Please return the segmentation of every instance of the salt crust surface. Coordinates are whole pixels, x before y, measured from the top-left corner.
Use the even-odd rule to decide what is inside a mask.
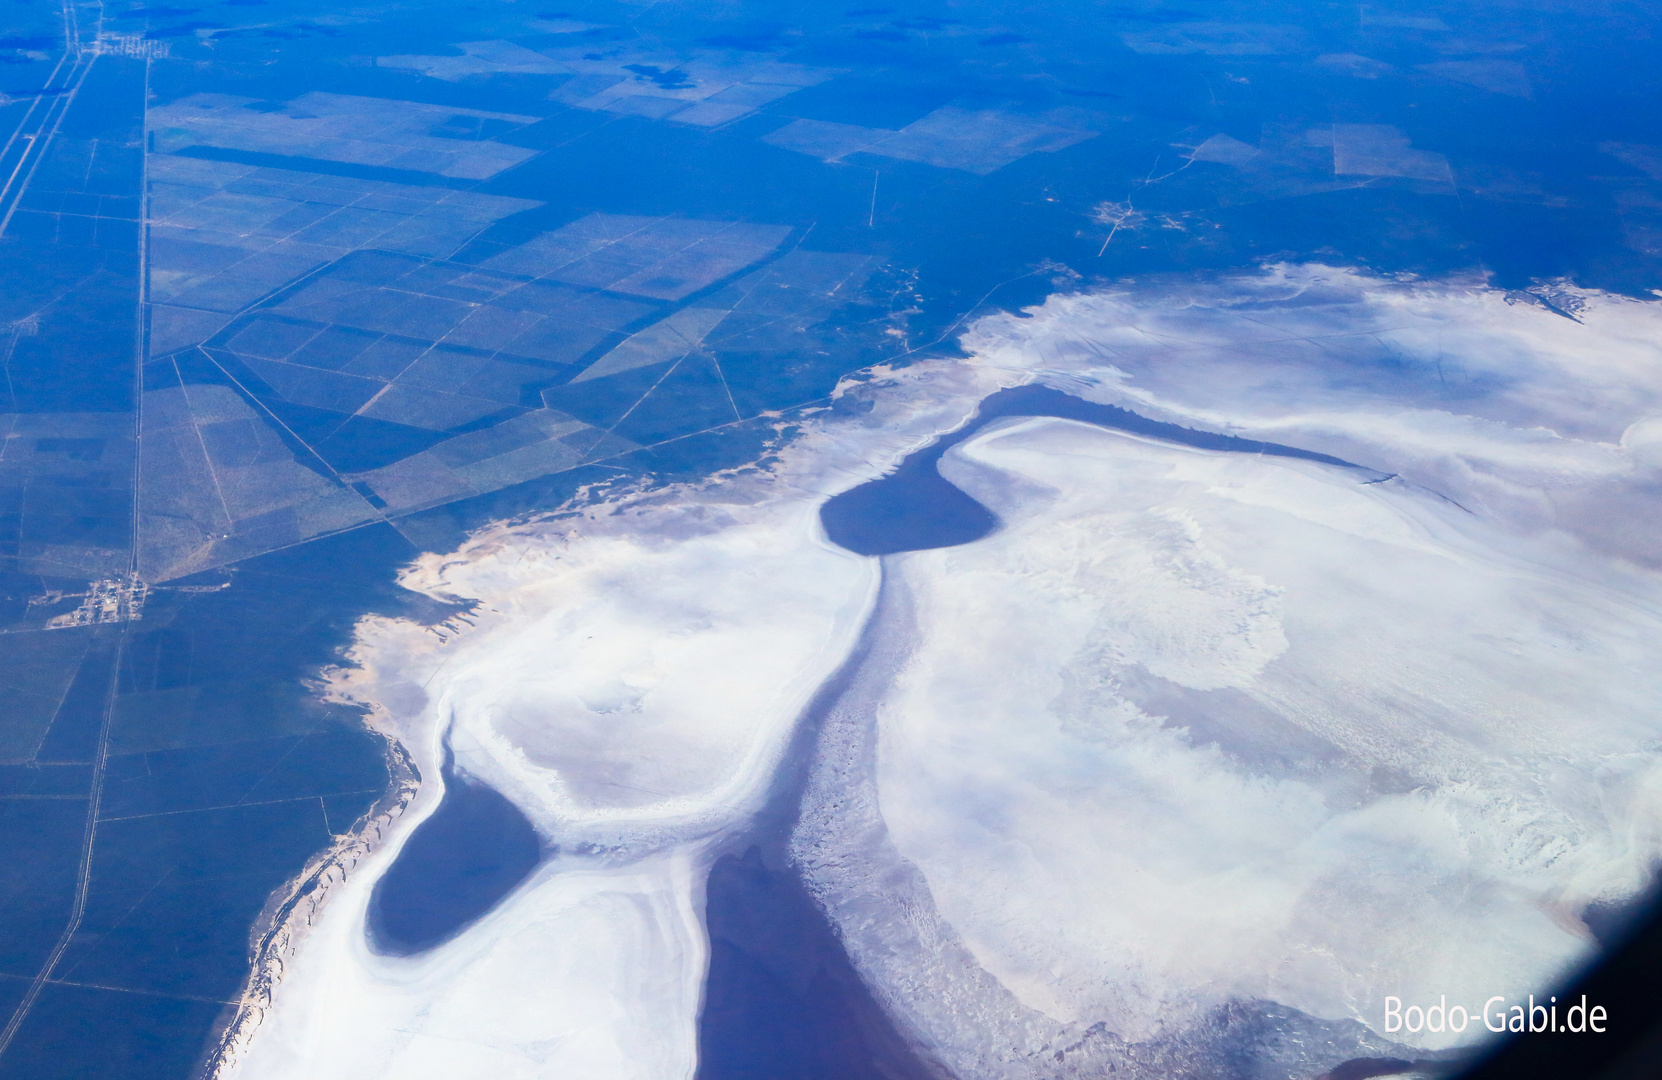
[[[1592,951],[1582,906],[1635,895],[1659,854],[1656,495],[1662,475],[1662,313],[1656,305],[1555,287],[1510,296],[1471,282],[1390,282],[1323,267],[1277,267],[1255,275],[1056,296],[1043,306],[978,321],[963,342],[983,364],[1033,364],[1039,380],[1161,420],[1324,452],[1396,475],[1382,484],[1304,462],[1196,452],[1057,421],[1007,422],[948,453],[941,471],[1001,514],[1006,530],[966,547],[894,557],[889,582],[909,597],[908,628],[855,695],[878,719],[878,830],[811,821],[796,838],[817,893],[848,913],[843,933],[913,1035],[961,1075],[1047,1075],[1049,1052],[1100,1020],[1126,1039],[1169,1040],[1221,999],[1256,997],[1378,1025],[1384,993],[1509,994],[1548,987]],[[950,955],[960,945],[1029,1011],[990,1008],[990,991]],[[898,865],[928,882],[919,899],[897,904]]]
[[[1109,1016],[1135,1036],[1140,995],[1194,1009],[1224,993],[1269,994],[1336,1019],[1371,1007],[1345,965],[1366,950],[1406,969],[1430,913],[1328,954],[1353,902],[1400,914],[1433,882],[1450,917],[1502,916],[1515,935],[1488,934],[1464,955],[1529,982],[1586,953],[1578,902],[1632,893],[1639,864],[1657,853],[1651,763],[1632,702],[1649,689],[1636,630],[1655,618],[1655,553],[1638,501],[1662,472],[1658,313],[1652,304],[1560,291],[1582,321],[1469,282],[1388,282],[1326,267],[1281,267],[1235,278],[1055,297],[1026,316],[981,319],[964,339],[970,360],[929,361],[844,384],[839,397],[872,405],[813,417],[767,469],[619,500],[586,516],[491,528],[455,555],[423,559],[406,577],[412,588],[481,599],[477,626],[446,643],[409,624],[367,619],[334,693],[373,704],[377,724],[408,746],[428,781],[386,847],[360,864],[292,958],[263,1027],[223,1076],[454,1075],[439,1041],[507,1076],[688,1077],[704,950],[698,892],[710,846],[751,812],[801,705],[851,647],[875,591],[875,567],[825,543],[814,515],[822,498],[868,479],[968,415],[992,389],[1039,380],[1152,417],[1319,450],[1400,475],[1371,491],[1326,467],[1190,452],[1054,422],[1003,424],[954,451],[943,468],[1013,522],[1008,531],[958,550],[902,556],[893,566],[919,596],[918,623],[877,667],[876,711],[918,703],[917,728],[886,720],[881,732],[883,820],[809,877],[820,896],[853,895],[898,843],[935,904],[834,912],[858,965],[914,1037],[945,1063],[984,1032],[954,1032],[951,1018],[1017,996],[1033,1026],[1063,1031]],[[420,959],[376,958],[363,943],[363,916],[374,880],[437,798],[439,733],[450,723],[459,767],[500,787],[565,851],[479,924]],[[896,773],[947,710],[940,684],[981,642],[1011,679],[911,778]],[[1231,748],[1203,723],[1208,705],[1227,694],[1257,695],[1320,740],[1294,740],[1284,727]],[[927,978],[863,960],[901,935],[963,942],[983,968],[937,967]],[[939,621],[992,607],[1006,620],[1054,616],[1024,656],[988,624]],[[1231,905],[1250,897],[1254,914],[1228,962],[1186,947],[1187,934],[1226,932]],[[1133,496],[1129,506],[1097,506],[1068,479],[1088,464]],[[1413,624],[1359,627],[1357,613],[1310,599],[1339,586],[1360,603]],[[1410,876],[1399,894],[1387,875],[1347,873],[1371,843]],[[940,575],[957,558],[993,590],[975,597]],[[1228,901],[1198,924],[1162,901]],[[1501,683],[1504,714],[1461,711]],[[1431,685],[1404,686],[1403,658],[1430,665]],[[1104,513],[1121,533],[1100,553],[1091,530]],[[1024,573],[1047,586],[1030,597],[997,577]],[[1597,701],[1613,708],[1578,725],[1568,747],[1559,736]],[[1332,708],[1334,678],[1361,708]],[[1105,868],[1150,885],[1100,881]],[[1133,579],[1142,591],[1097,591]],[[1457,654],[1427,658],[1434,640]]]
[[[1197,451],[1058,420],[1012,422],[950,454],[942,472],[1001,515],[1007,528],[976,545],[898,557],[890,566],[915,600],[917,635],[878,712],[881,809],[896,848],[922,870],[940,910],[979,961],[1026,1004],[1063,1021],[1103,1021],[1127,1039],[1144,1039],[1234,998],[1273,1000],[1319,1016],[1378,1022],[1385,995],[1478,1008],[1493,993],[1519,998],[1548,984],[1588,941],[1576,914],[1589,902],[1636,891],[1662,843],[1662,758],[1655,753],[1662,685],[1662,593],[1650,575],[1605,567],[1606,581],[1588,580],[1549,549],[1537,560],[1438,498],[1315,463]]]
[[[285,978],[279,1003],[235,1076],[452,1076],[459,1061],[490,1061],[508,1076],[644,1077],[682,1075],[690,1070],[705,959],[699,912],[704,846],[755,810],[796,714],[850,648],[871,593],[875,567],[819,539],[814,501],[799,494],[767,505],[637,505],[629,512],[538,530],[487,533],[458,558],[429,560],[414,570],[409,583],[485,602],[477,627],[437,649],[431,636],[394,622],[365,626],[356,659],[395,731],[432,787],[447,729],[458,767],[510,796],[561,854],[495,912],[451,942],[417,958],[378,957],[364,944],[364,915],[374,878],[398,853],[394,843],[351,881]],[[437,803],[424,792],[411,824]]]
[[[878,564],[828,544],[818,524],[818,504],[959,422],[968,406],[1001,384],[989,370],[938,365],[905,378],[931,380],[942,400],[922,407],[885,404],[846,428],[830,424],[804,435],[774,468],[626,498],[584,514],[486,530],[459,553],[422,558],[403,583],[438,596],[479,599],[473,627],[446,641],[408,622],[367,618],[331,693],[370,705],[376,725],[408,748],[425,782],[385,846],[362,861],[285,964],[272,1006],[253,1035],[218,1070],[224,1077],[454,1077],[461,1061],[506,1076],[690,1077],[706,953],[701,917],[703,879],[715,844],[757,810],[797,715],[852,647],[876,592]],[[481,921],[431,952],[411,959],[377,956],[364,939],[370,891],[416,825],[438,804],[441,739],[447,731],[460,768],[511,797],[561,853]]]

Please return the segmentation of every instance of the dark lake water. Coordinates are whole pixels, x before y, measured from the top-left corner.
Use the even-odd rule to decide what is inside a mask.
[[[707,916],[711,953],[705,1001],[699,1028],[700,1060],[697,1080],[934,1080],[867,991],[825,918],[790,866],[771,866],[759,847],[753,846],[742,856],[726,856],[717,861],[708,881]]]
[[[421,953],[452,937],[493,908],[535,869],[545,853],[535,828],[511,802],[489,786],[455,772],[448,760],[443,770],[446,788],[438,808],[414,830],[390,869],[376,884],[369,907],[369,934],[377,951],[404,956]]]
[[[939,475],[938,463],[949,449],[971,437],[994,420],[1012,417],[1052,417],[1078,421],[1204,449],[1288,457],[1353,468],[1352,464],[1331,456],[1291,447],[1191,429],[1149,419],[1118,407],[1088,402],[1048,387],[1033,385],[999,391],[985,398],[969,423],[906,457],[893,473],[830,498],[821,509],[821,520],[830,539],[847,549],[867,556],[957,546],[988,536],[999,524],[994,513]]]
[[[699,1026],[699,1064],[695,1080],[945,1080],[906,1043],[862,981],[824,911],[809,893],[787,852],[802,808],[801,800],[824,723],[845,698],[874,647],[870,625],[839,670],[820,687],[802,716],[743,850],[717,859],[706,884],[706,922],[710,943],[710,962]]]

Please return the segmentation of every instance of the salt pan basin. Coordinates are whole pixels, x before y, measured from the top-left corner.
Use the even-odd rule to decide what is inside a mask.
[[[406,575],[405,584],[434,594],[478,599],[478,625],[445,642],[407,621],[366,619],[351,655],[357,666],[336,673],[335,694],[372,705],[376,724],[410,749],[425,784],[387,843],[340,884],[282,972],[270,1009],[218,1075],[246,1080],[453,1080],[458,1077],[674,1080],[691,1076],[696,1064],[696,1022],[708,960],[701,899],[713,847],[758,809],[810,695],[848,655],[875,595],[878,565],[830,545],[818,528],[818,493],[780,486],[763,495],[720,485],[622,502],[580,517],[487,530],[456,554],[427,557]],[[378,954],[364,929],[371,891],[417,823],[438,804],[443,738],[453,747],[456,767],[512,798],[556,853],[483,919],[428,952],[408,957]]]
[[[999,514],[1005,528],[973,545],[888,557],[890,584],[908,593],[918,628],[880,696],[877,786],[891,841],[925,876],[937,908],[980,964],[1027,1005],[1066,1025],[1099,1023],[1133,1041],[1182,1028],[1203,1010],[1232,998],[1270,999],[1327,1019],[1356,1018],[1380,1031],[1384,996],[1478,1007],[1491,995],[1538,993],[1593,947],[1579,914],[1589,902],[1633,895],[1661,850],[1662,610],[1654,577],[1556,536],[1520,540],[1431,493],[1359,471],[1282,458],[1195,450],[1061,420],[1029,419],[995,425],[945,456],[941,473]],[[918,987],[924,1039],[944,1046],[974,1038],[951,1030],[964,986]],[[1392,1035],[1432,1047],[1476,1040],[1481,1024],[1462,1034]]]

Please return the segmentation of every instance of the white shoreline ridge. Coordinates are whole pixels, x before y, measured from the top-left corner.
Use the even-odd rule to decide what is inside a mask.
[[[1467,992],[1466,971],[1496,972],[1498,994],[1547,983],[1589,952],[1581,906],[1634,895],[1662,847],[1662,771],[1655,750],[1659,557],[1642,497],[1662,485],[1662,315],[1658,305],[1564,290],[1552,302],[1582,322],[1469,282],[1406,282],[1309,265],[1070,296],[970,327],[967,357],[868,373],[837,392],[872,407],[819,412],[765,466],[483,532],[456,554],[425,557],[404,575],[409,588],[479,600],[479,625],[443,644],[410,623],[366,618],[332,692],[371,705],[376,725],[407,747],[427,783],[384,845],[339,886],[288,964],[259,1029],[218,1072],[233,1077],[442,1076],[690,1078],[703,967],[702,880],[713,850],[756,810],[799,712],[852,647],[876,595],[877,563],[830,546],[816,508],[964,420],[993,389],[1038,380],[1158,419],[1317,450],[1399,476],[1381,485],[1321,464],[1183,448],[1059,421],[1003,421],[949,452],[942,472],[998,511],[1008,527],[969,546],[884,560],[917,623],[895,622],[859,691],[878,723],[874,783],[888,831],[840,827],[817,775],[797,847],[863,975],[911,1039],[959,1075],[1068,1075],[1034,1050],[1101,1022],[1126,1041],[1177,1036],[1220,1001],[1264,997],[1335,1022],[1379,1023],[1377,997]],[[458,768],[499,788],[564,852],[472,928],[418,958],[375,956],[362,930],[370,888],[437,800],[439,738],[449,724]],[[930,903],[898,907],[881,871],[899,856]],[[1008,1030],[954,1024],[1005,1010]],[[931,965],[930,941],[971,959]]]

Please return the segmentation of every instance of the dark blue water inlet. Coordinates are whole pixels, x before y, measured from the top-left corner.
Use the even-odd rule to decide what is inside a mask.
[[[708,879],[705,916],[710,940],[710,964],[699,1028],[699,1065],[696,1080],[936,1080],[936,1076],[907,1045],[857,974],[832,928],[791,867],[770,865],[757,846],[744,855],[719,858]]]
[[[492,788],[455,772],[448,750],[441,772],[446,785],[439,807],[418,826],[372,892],[368,914],[369,938],[379,953],[406,956],[423,952],[445,941],[488,912],[533,871],[543,857],[542,843],[534,828],[514,804]]]
[[[754,820],[745,853],[719,857],[707,878],[704,917],[711,949],[698,1032],[699,1060],[695,1080],[945,1080],[939,1069],[925,1062],[905,1040],[856,971],[831,920],[805,887],[789,851],[802,811],[801,801],[825,721],[855,686],[855,679],[868,664],[876,637],[868,625],[838,670],[816,690],[772,779],[767,803]]]
[[[1204,449],[1289,457],[1354,468],[1339,458],[1291,447],[1196,430],[1148,419],[1124,409],[1085,401],[1048,387],[1031,385],[999,391],[983,400],[971,422],[908,456],[893,473],[830,498],[821,508],[821,521],[831,541],[861,555],[881,555],[954,546],[975,541],[991,533],[999,524],[994,513],[939,475],[938,461],[949,450],[994,420],[1009,417],[1052,417],[1078,421]]]
[[[710,941],[710,964],[699,1030],[700,1059],[697,1080],[934,1080],[939,1073],[911,1048],[872,996],[851,963],[833,927],[785,857],[778,823],[758,825],[760,845],[716,861],[706,889],[706,920]],[[1326,455],[1157,423],[1118,408],[1086,402],[1047,387],[1031,386],[998,392],[985,399],[969,424],[908,456],[892,474],[829,499],[820,510],[829,538],[847,549],[869,556],[971,543],[998,528],[998,519],[987,508],[941,477],[936,466],[946,452],[997,418],[1042,415],[1075,420],[1204,448],[1294,457],[1340,465],[1349,464]],[[820,690],[797,738],[804,741],[819,717],[834,704],[864,660],[865,639],[841,671]],[[794,820],[801,780],[781,779],[766,819]]]

